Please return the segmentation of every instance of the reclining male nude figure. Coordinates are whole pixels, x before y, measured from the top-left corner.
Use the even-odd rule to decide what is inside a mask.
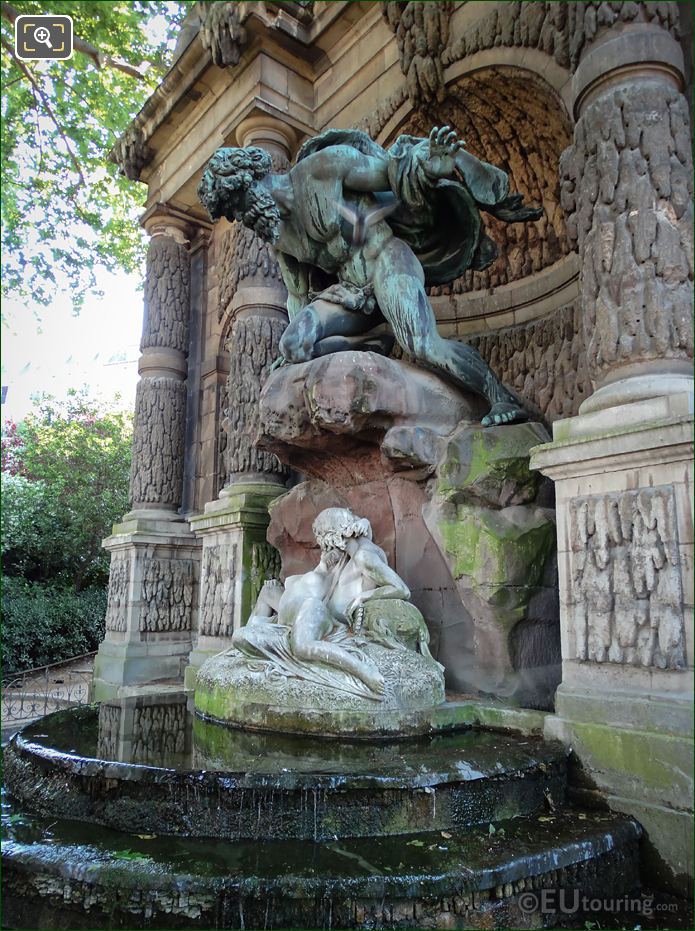
[[[302,145],[295,165],[285,173],[271,173],[271,158],[262,148],[220,148],[207,164],[197,193],[212,219],[238,220],[274,247],[288,294],[289,325],[281,340],[279,364],[304,362],[328,353],[353,348],[387,351],[394,339],[418,363],[435,370],[485,398],[492,407],[482,421],[485,426],[528,419],[520,400],[501,383],[475,349],[459,341],[441,338],[424,285],[449,283],[469,268],[485,268],[496,258],[497,248],[481,226],[480,209],[508,223],[538,219],[542,210],[523,205],[521,195],[508,196],[508,175],[467,153],[450,127],[435,128],[427,140],[402,135],[387,152],[359,131],[327,130]],[[384,339],[384,322],[393,334]]]
[[[372,533],[369,521],[341,508],[330,508],[321,512],[313,523],[313,531],[321,552],[320,561],[314,569],[301,575],[289,576],[283,585],[277,580],[264,584],[249,622],[233,634],[232,647],[252,658],[274,659],[286,648],[277,635],[280,628],[287,628],[290,653],[294,659],[308,663],[321,663],[350,674],[362,681],[375,696],[383,695],[384,681],[379,669],[355,648],[349,649],[339,643],[325,639],[339,623],[350,627],[359,626],[360,610],[365,602],[375,599],[409,599],[410,593],[404,582],[388,565],[385,554],[371,539]]]

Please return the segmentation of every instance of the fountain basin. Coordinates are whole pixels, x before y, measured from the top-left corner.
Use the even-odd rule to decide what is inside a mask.
[[[55,713],[25,728],[13,738],[5,752],[5,780],[12,795],[41,815],[82,820],[135,833],[235,839],[322,839],[396,835],[427,830],[450,830],[544,811],[548,796],[559,804],[565,793],[566,751],[558,744],[471,729],[404,741],[343,741],[239,731],[210,722],[187,710],[185,695],[165,699],[137,698]]]
[[[570,889],[591,897],[615,897],[637,886],[639,827],[633,820],[612,814],[537,816],[498,822],[493,836],[485,824],[454,833],[424,832],[403,837],[357,838],[331,842],[285,841],[227,843],[208,839],[142,837],[74,822],[15,815],[7,805],[4,813],[3,910],[6,925],[17,929],[54,928],[163,928],[353,928],[496,927],[537,928],[540,915],[520,907],[542,889]]]
[[[405,740],[347,741],[239,731],[205,720],[189,709],[186,695],[147,695],[56,713],[22,729],[5,750],[5,772],[10,791],[3,804],[3,927],[52,929],[407,928],[537,927],[547,918],[522,906],[542,889],[608,897],[624,895],[638,886],[640,826],[632,819],[608,813],[575,811],[565,806],[565,750],[557,743],[473,729]]]

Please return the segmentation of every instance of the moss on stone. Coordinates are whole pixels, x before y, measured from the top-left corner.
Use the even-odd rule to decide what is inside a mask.
[[[588,723],[572,723],[576,744],[575,749],[584,766],[597,774],[608,773],[619,776],[627,783],[639,785],[640,795],[663,802],[664,798],[683,801],[692,797],[692,741],[674,736]],[[622,785],[622,792],[627,787]]]
[[[437,492],[443,499],[455,502],[479,499],[498,507],[514,503],[527,503],[535,498],[540,480],[540,474],[529,469],[529,451],[540,439],[536,426],[527,423],[500,428],[472,429],[468,427],[458,431],[447,445],[445,457],[438,470]]]
[[[439,527],[445,547],[453,560],[453,575],[458,579],[465,577],[470,580],[474,590],[492,589],[502,586],[519,586],[530,589],[540,584],[546,561],[552,550],[555,539],[555,523],[550,520],[546,511],[511,508],[497,511],[459,504],[456,509],[456,519],[443,521]]]

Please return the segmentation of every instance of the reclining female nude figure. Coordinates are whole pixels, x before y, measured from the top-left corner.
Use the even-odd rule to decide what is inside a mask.
[[[404,582],[388,565],[384,552],[373,543],[370,522],[343,508],[330,508],[321,512],[315,520],[312,529],[322,554],[318,565],[309,572],[287,578],[285,584],[275,580],[264,584],[248,623],[234,633],[232,650],[236,649],[250,658],[272,660],[287,674],[308,678],[320,678],[325,684],[378,699],[384,693],[384,680],[377,667],[362,654],[347,630],[359,630],[364,603],[374,599],[409,599],[410,593]],[[329,669],[307,675],[314,664],[320,664],[355,677],[367,690],[345,687],[345,676],[331,677]]]

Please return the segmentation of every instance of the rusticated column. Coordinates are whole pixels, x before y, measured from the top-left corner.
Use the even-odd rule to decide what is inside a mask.
[[[130,502],[133,510],[152,509],[176,512],[181,503],[183,472],[186,405],[186,387],[190,294],[189,257],[185,239],[185,228],[156,218],[148,225],[151,238],[147,258],[143,331],[140,347],[142,353],[138,368],[141,378],[137,388],[134,423],[133,453],[130,484]]]
[[[284,492],[288,471],[274,455],[256,449],[254,443],[259,430],[259,397],[273,361],[277,358],[279,340],[287,324],[286,293],[272,249],[242,225],[235,223],[223,233],[219,272],[219,317],[229,333],[225,346],[231,362],[220,420],[222,455],[219,499],[208,503],[202,515],[191,519],[191,526],[203,541],[198,638],[185,679],[188,686],[193,684],[197,667],[209,656],[228,646],[233,631],[246,622],[263,581],[280,573],[279,555],[265,540],[271,501]],[[289,167],[289,156],[296,139],[291,128],[264,114],[247,118],[236,130],[236,144],[263,146],[271,155],[275,171]]]
[[[270,306],[260,310],[254,307],[244,307],[238,312],[227,345],[230,356],[230,370],[227,381],[228,405],[225,410],[222,425],[227,434],[227,444],[225,450],[225,464],[228,484],[248,480],[283,484],[289,471],[274,455],[255,448],[254,442],[259,426],[258,403],[262,386],[267,378],[272,362],[277,358],[279,341],[286,326],[286,319],[276,314],[276,309]]]
[[[185,453],[187,359],[189,342],[190,283],[187,223],[167,210],[162,208],[144,221],[151,238],[147,256],[144,318],[139,366],[140,379],[136,395],[130,493],[131,510],[103,544],[112,554],[105,637],[95,663],[94,694],[101,699],[122,695],[148,681],[179,679],[189,655],[196,614],[200,547],[180,513]]]
[[[233,240],[233,248],[226,250],[226,257],[232,267],[229,271],[228,286],[221,291],[228,304],[220,311],[229,313],[234,321],[226,347],[230,357],[230,370],[227,382],[227,403],[222,424],[227,436],[224,461],[227,485],[241,482],[256,481],[283,484],[289,471],[271,454],[255,449],[254,442],[258,429],[258,400],[272,363],[277,358],[279,340],[287,324],[286,293],[272,249],[250,230],[237,223],[226,234]],[[254,116],[242,122],[235,133],[240,146],[261,146],[271,155],[274,171],[285,171],[289,166],[289,154],[296,137],[291,129],[266,116]]]
[[[583,414],[634,401],[692,390],[691,375],[693,350],[692,295],[693,270],[692,241],[692,165],[689,109],[683,93],[683,57],[677,36],[677,4],[586,4],[577,4],[575,30],[581,34],[582,54],[573,79],[576,122],[573,145],[563,153],[560,168],[563,206],[567,214],[569,235],[573,238],[580,254],[582,314],[588,365],[595,393],[579,408]],[[632,20],[608,29],[605,7],[615,20],[620,12],[630,13]],[[662,8],[660,17],[650,17],[653,6]],[[612,7],[630,7],[630,11],[609,11]]]
[[[561,158],[562,201],[580,258],[582,326],[594,392],[581,405],[577,416],[553,423],[553,443],[535,448],[530,463],[555,481],[563,674],[556,698],[556,716],[547,718],[546,733],[570,744],[588,778],[612,808],[637,816],[645,829],[642,857],[654,884],[684,893],[693,876],[691,790],[693,657],[692,406],[692,174],[690,118],[683,88],[683,59],[678,37],[678,3],[568,3],[574,30],[570,45],[578,63],[573,80],[576,123],[573,144]]]

